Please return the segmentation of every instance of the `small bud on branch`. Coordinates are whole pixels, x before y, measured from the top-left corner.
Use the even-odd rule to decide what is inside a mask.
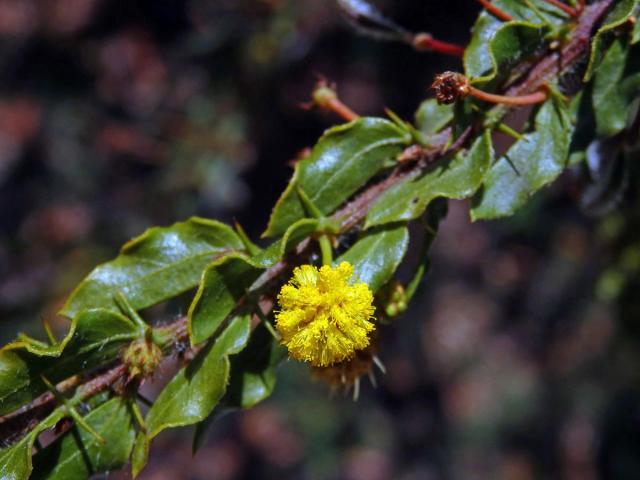
[[[459,73],[448,71],[436,76],[431,88],[435,90],[438,103],[443,104],[450,104],[470,96],[486,102],[516,106],[531,105],[544,102],[548,96],[546,91],[541,90],[535,93],[519,96],[509,96],[493,94],[483,91],[472,86],[467,77]]]
[[[431,51],[453,56],[462,57],[464,54],[464,48],[458,45],[434,39],[430,33],[418,33],[413,38],[412,44],[417,51]]]
[[[325,78],[320,78],[317,82],[312,92],[312,100],[309,102],[302,105],[303,108],[309,109],[316,107],[326,111],[334,112],[343,119],[347,121],[352,121],[361,117],[341,101],[337,94],[335,84],[330,84]]]

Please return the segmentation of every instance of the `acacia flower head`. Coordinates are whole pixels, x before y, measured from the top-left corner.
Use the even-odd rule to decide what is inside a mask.
[[[291,281],[282,287],[278,299],[281,309],[276,315],[276,326],[291,357],[297,360],[310,362],[315,367],[325,367],[353,357],[354,353],[367,347],[370,341],[369,334],[375,329],[374,318],[373,294],[366,283],[351,283],[354,268],[349,262],[342,262],[337,267],[323,266],[319,269],[311,265],[304,265],[295,269]]]

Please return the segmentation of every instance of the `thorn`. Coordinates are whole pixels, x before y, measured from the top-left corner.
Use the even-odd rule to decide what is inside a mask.
[[[67,406],[67,410],[76,423],[77,425],[81,427],[96,439],[100,443],[104,444],[106,441],[98,432],[94,430],[78,412],[72,407]]]
[[[99,443],[106,443],[106,441],[99,433],[95,431],[77,411],[70,401],[59,392],[56,388],[43,374],[39,376],[47,388],[64,407],[67,413],[75,422],[77,426],[82,428],[94,437]]]
[[[149,325],[144,321],[133,307],[129,302],[125,295],[121,291],[117,291],[115,295],[114,294],[114,299],[121,312],[125,315],[139,327],[141,331],[146,333],[149,329]]]
[[[280,334],[277,331],[259,306],[258,306],[255,311],[256,314],[259,318],[267,330],[276,341],[280,342],[281,338]]]
[[[238,221],[234,221],[234,225],[236,232],[240,238],[242,243],[246,250],[250,255],[254,256],[260,253],[261,249],[250,240],[244,229]]]
[[[262,320],[264,325],[267,330],[276,341],[280,342],[281,338],[279,334],[275,329],[271,323],[267,318],[263,318]]]
[[[297,185],[296,190],[302,204],[307,214],[314,218],[318,219],[323,217],[323,214],[303,189]]]
[[[43,317],[42,319],[42,323],[46,334],[48,339],[52,345],[56,345],[58,342],[48,321],[48,320]]]
[[[519,141],[525,139],[524,135],[523,135],[502,122],[499,122],[496,127],[497,130],[502,133],[509,136],[514,139]]]

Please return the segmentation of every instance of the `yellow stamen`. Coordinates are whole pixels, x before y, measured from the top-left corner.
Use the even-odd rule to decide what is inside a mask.
[[[373,294],[366,283],[349,284],[353,273],[353,266],[346,261],[334,268],[326,265],[319,269],[311,265],[304,265],[295,269],[292,278],[289,283],[283,286],[278,297],[281,309],[276,315],[276,326],[291,357],[297,360],[306,361],[317,367],[325,367],[352,357],[354,353],[367,347],[370,341],[369,334],[375,329],[374,318]]]

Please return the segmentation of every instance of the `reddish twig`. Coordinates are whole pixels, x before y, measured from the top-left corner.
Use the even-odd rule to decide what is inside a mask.
[[[513,20],[513,17],[496,6],[489,0],[477,0],[483,7],[497,18],[503,21],[508,22]]]
[[[511,96],[492,94],[478,89],[472,86],[469,86],[469,95],[473,96],[477,99],[492,103],[516,106],[523,106],[536,104],[544,102],[548,96],[545,91],[538,91],[530,94],[519,96]]]
[[[461,58],[464,54],[465,48],[459,45],[435,39],[434,39],[432,35],[427,33],[418,33],[413,38],[411,43],[416,50],[423,51],[437,52],[440,53]]]

